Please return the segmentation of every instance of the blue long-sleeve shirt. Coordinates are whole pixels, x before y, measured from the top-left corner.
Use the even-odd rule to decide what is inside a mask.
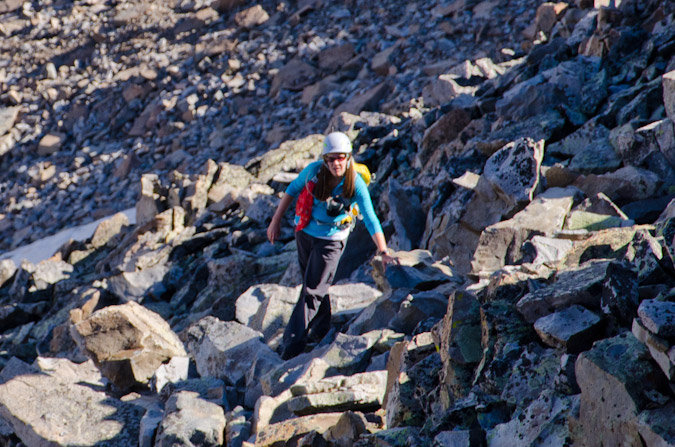
[[[310,223],[302,231],[311,236],[323,239],[338,240],[345,239],[349,233],[349,229],[343,229],[338,224],[347,217],[347,209],[337,217],[332,217],[327,214],[327,202],[323,202],[314,198]],[[350,206],[355,201],[358,205],[367,229],[371,235],[383,232],[380,222],[375,213],[367,186],[364,180],[357,173],[355,184],[355,194],[349,201]],[[323,162],[317,161],[312,163],[302,170],[298,177],[290,183],[285,192],[296,199],[305,187],[317,174]],[[334,197],[341,195],[344,182],[343,178],[330,194]],[[296,225],[298,219],[296,215]]]

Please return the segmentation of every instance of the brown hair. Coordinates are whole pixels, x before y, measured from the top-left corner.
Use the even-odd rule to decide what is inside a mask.
[[[333,177],[328,168],[323,163],[317,175],[318,180],[313,192],[313,194],[316,199],[320,201],[325,201],[330,197],[332,190],[329,189],[328,180]],[[354,195],[355,191],[356,172],[353,164],[353,160],[350,160],[344,176],[344,184],[342,190],[342,196],[347,199],[351,199]]]

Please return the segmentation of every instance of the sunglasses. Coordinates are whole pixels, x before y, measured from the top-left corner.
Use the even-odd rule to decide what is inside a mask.
[[[324,162],[329,163],[337,161],[341,162],[346,160],[350,157],[349,154],[346,154],[343,153],[339,154],[327,155],[323,156],[323,158]]]

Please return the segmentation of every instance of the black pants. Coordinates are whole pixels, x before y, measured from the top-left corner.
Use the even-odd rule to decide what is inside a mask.
[[[330,330],[331,310],[328,289],[332,284],[339,261],[347,241],[334,241],[315,238],[299,230],[296,235],[298,258],[301,270],[304,274],[301,292],[283,336],[282,347],[282,359],[289,359],[303,352],[308,340],[319,341]]]

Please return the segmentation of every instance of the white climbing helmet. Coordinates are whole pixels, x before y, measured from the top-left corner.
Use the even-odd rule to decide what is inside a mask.
[[[352,154],[352,146],[348,136],[341,132],[332,132],[325,137],[322,154],[323,155],[334,153],[343,153]]]

